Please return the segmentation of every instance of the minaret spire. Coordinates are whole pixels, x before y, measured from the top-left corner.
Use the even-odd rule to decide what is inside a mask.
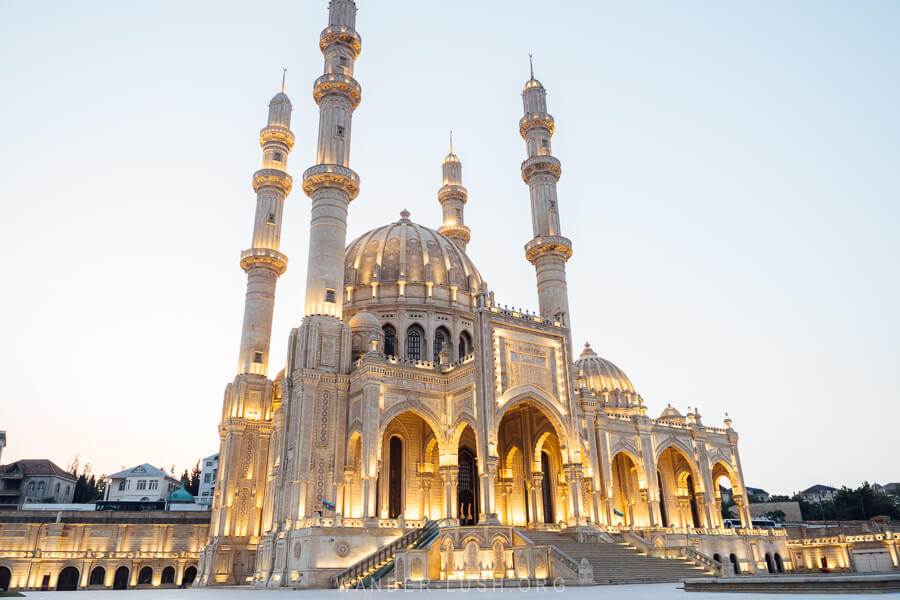
[[[437,230],[448,238],[464,253],[471,236],[469,228],[464,225],[463,213],[467,198],[467,191],[462,185],[460,160],[453,152],[453,138],[451,129],[450,134],[450,152],[445,158],[442,164],[443,184],[438,193],[438,197],[443,213],[443,223]]]
[[[519,123],[520,133],[526,142],[527,156],[521,167],[522,178],[529,185],[534,238],[525,245],[526,258],[536,267],[540,314],[545,318],[557,320],[567,327],[571,328],[565,269],[565,264],[572,254],[572,242],[561,235],[556,187],[561,171],[560,161],[551,155],[551,139],[554,129],[554,119],[547,111],[545,87],[533,77],[533,62],[530,54],[531,78],[525,85],[523,91],[524,116]]]
[[[281,93],[284,93],[286,73],[287,69],[283,67],[283,74],[281,88]]]
[[[534,80],[533,62],[533,58],[531,53],[529,53],[530,74],[530,80]]]
[[[349,158],[352,114],[361,101],[361,87],[353,77],[354,64],[361,51],[361,38],[354,28],[357,9],[354,0],[331,0],[329,7],[329,25],[320,35],[320,47],[325,59],[324,74],[315,81],[313,96],[320,109],[316,164],[303,174],[303,189],[312,201],[306,293],[304,315],[326,315],[341,319],[344,291],[344,254],[349,203],[359,194],[359,176],[349,168]]]

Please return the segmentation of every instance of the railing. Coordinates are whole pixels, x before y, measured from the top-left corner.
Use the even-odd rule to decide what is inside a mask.
[[[439,523],[434,521],[427,521],[424,526],[407,533],[390,543],[380,548],[370,555],[359,561],[331,578],[331,587],[341,589],[354,586],[366,588],[392,570],[395,556],[397,551],[402,549],[420,547],[434,539],[439,531]]]
[[[577,561],[562,551],[552,544],[537,544],[523,533],[520,529],[516,528],[515,532],[517,536],[530,545],[535,546],[546,546],[549,550],[551,558],[554,558],[563,564],[574,572],[577,577],[578,571],[578,565]]]
[[[642,537],[630,531],[622,531],[622,538],[628,543],[637,547],[650,556],[654,556],[660,558],[674,558],[678,557],[685,558],[701,565],[712,571],[718,576],[723,576],[722,564],[707,556],[688,546],[675,546],[659,548],[653,548],[651,544]]]

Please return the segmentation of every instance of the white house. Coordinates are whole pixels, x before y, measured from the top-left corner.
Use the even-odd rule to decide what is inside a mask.
[[[218,471],[219,461],[219,454],[217,453],[206,458],[202,459],[201,472],[198,494],[196,499],[197,503],[211,505],[212,503]]]
[[[176,479],[162,470],[146,463],[108,476],[105,492],[104,501],[165,501],[166,497],[180,486],[180,482]]]

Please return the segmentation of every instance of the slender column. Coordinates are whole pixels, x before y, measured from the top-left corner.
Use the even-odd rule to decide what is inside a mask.
[[[361,51],[361,39],[355,30],[356,6],[352,0],[331,0],[329,8],[329,25],[320,35],[320,46],[325,59],[324,74],[315,81],[313,96],[320,109],[317,155],[317,164],[307,170],[303,177],[303,190],[312,200],[306,294],[304,315],[326,315],[340,318],[342,314],[343,290],[343,264],[349,202],[359,194],[359,179],[357,174],[348,167],[352,116],[361,99],[361,87],[352,76],[355,61]]]
[[[543,472],[537,471],[532,473],[532,486],[531,490],[532,494],[532,519],[535,524],[544,523],[543,490]]]
[[[531,79],[524,85],[523,94],[524,115],[519,124],[520,133],[526,143],[527,157],[521,166],[522,177],[529,187],[534,238],[525,245],[526,258],[535,266],[536,271],[540,313],[542,317],[560,321],[564,326],[571,327],[566,281],[565,264],[572,254],[571,240],[562,236],[560,227],[556,185],[561,173],[561,163],[551,154],[551,139],[554,129],[554,118],[547,112],[546,91],[540,82],[534,79],[532,70]]]
[[[482,488],[482,512],[479,516],[479,521],[483,524],[499,524],[499,520],[497,514],[495,492],[495,485],[496,475],[499,457],[492,456],[485,457],[484,472],[481,476]]]
[[[443,484],[443,517],[449,519],[458,519],[457,495],[458,469],[460,468],[456,465],[440,466],[440,473]]]

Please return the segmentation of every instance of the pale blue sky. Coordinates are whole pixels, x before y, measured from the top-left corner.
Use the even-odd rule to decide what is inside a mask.
[[[739,432],[747,484],[786,493],[820,482],[834,485],[898,481],[897,453],[900,274],[900,116],[900,4],[893,2],[413,2],[361,0],[357,24],[364,43],[356,74],[364,99],[354,118],[351,165],[362,177],[362,192],[350,208],[350,238],[392,220],[406,207],[417,222],[437,227],[440,216],[436,195],[450,127],[470,195],[465,217],[472,230],[471,256],[502,303],[535,308],[534,270],[524,259],[522,245],[531,237],[528,195],[518,171],[525,149],[517,129],[529,51],[557,122],[554,151],[564,165],[559,191],[562,226],[576,248],[568,269],[576,348],[586,340],[628,374],[655,416],[667,405],[699,407],[706,423],[718,426],[728,409]],[[325,2],[0,2],[0,242],[4,285],[0,300],[0,426],[10,437],[4,460],[46,456],[64,465],[77,453],[103,473],[144,462],[182,467],[216,451],[222,392],[235,373],[245,281],[237,256],[249,244],[254,198],[249,179],[261,160],[256,137],[286,65],[297,141],[289,168],[296,181],[314,159],[317,113],[310,87],[323,68],[316,40],[327,19]],[[271,372],[281,369],[289,329],[299,324],[305,278],[309,201],[298,189],[287,201],[282,249],[292,260],[278,287]]]

